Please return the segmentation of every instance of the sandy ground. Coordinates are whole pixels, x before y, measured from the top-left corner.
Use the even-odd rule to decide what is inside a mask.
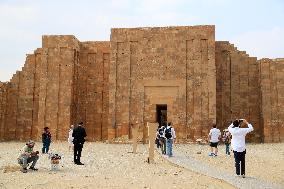
[[[163,158],[159,154],[155,153],[155,163],[151,164],[146,163],[147,153],[147,145],[139,145],[137,154],[130,153],[132,148],[131,145],[123,144],[86,143],[83,150],[81,161],[86,164],[83,166],[74,165],[72,161],[73,159],[72,152],[68,152],[67,142],[56,142],[51,144],[51,152],[62,153],[64,156],[61,161],[59,171],[50,171],[50,161],[47,155],[41,155],[37,165],[38,171],[34,172],[23,173],[19,171],[19,167],[16,160],[19,154],[19,150],[24,146],[24,143],[18,142],[0,142],[0,188],[9,188],[13,189],[20,188],[27,188],[31,189],[36,188],[58,188],[62,189],[67,188],[129,188],[133,189],[137,188],[141,189],[152,188],[208,188],[229,189],[233,187],[225,182],[192,172],[169,163]],[[190,151],[194,149],[195,145],[187,146],[180,145],[180,147]],[[197,157],[213,163],[218,159],[210,159],[205,156]],[[40,151],[42,145],[38,142],[34,149]],[[269,160],[270,154],[267,154],[267,159],[262,160],[263,164]],[[220,156],[219,161],[227,161],[226,157]],[[283,150],[282,148],[281,156],[283,161]],[[275,170],[280,170],[276,166]],[[277,150],[277,147],[272,149]],[[250,167],[249,172],[252,172]]]
[[[273,144],[251,144],[247,145],[246,164],[246,175],[250,177],[254,177],[274,183],[276,183],[284,187],[284,143],[275,143]],[[225,155],[225,146],[220,144],[219,149],[219,153],[217,157],[208,157],[209,149],[209,145],[203,145],[199,146],[195,144],[191,144],[187,145],[180,144],[175,147],[185,152],[189,156],[193,157],[198,160],[205,162],[215,167],[223,170],[233,174],[235,173],[234,160],[233,153],[230,157]],[[201,154],[195,153],[201,149]]]

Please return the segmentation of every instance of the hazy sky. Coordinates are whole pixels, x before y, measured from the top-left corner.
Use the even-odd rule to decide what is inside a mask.
[[[110,28],[121,27],[169,26],[192,25],[216,25],[216,40],[224,40],[229,41],[237,46],[239,50],[244,50],[252,56],[256,56],[260,59],[265,57],[270,58],[284,57],[284,0],[0,0],[0,81],[8,81],[16,71],[21,69],[24,64],[26,53],[32,53],[36,48],[41,47],[41,36],[45,34],[70,34],[74,35],[81,41],[109,40],[110,36]]]

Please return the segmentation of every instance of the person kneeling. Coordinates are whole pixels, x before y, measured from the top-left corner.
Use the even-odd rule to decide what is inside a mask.
[[[18,158],[18,162],[22,167],[22,171],[23,173],[27,173],[27,170],[28,164],[32,162],[32,164],[29,169],[34,170],[32,171],[36,171],[39,170],[35,168],[36,163],[39,158],[38,154],[40,153],[37,151],[33,151],[33,148],[35,144],[34,142],[30,140],[31,141],[27,142],[20,155]]]

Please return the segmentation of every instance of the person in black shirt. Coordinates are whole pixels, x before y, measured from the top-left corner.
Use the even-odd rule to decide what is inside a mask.
[[[42,141],[43,145],[42,152],[43,154],[48,153],[50,144],[51,142],[51,134],[48,127],[44,127],[44,130],[42,134]]]
[[[73,129],[73,132],[72,137],[74,137],[73,141],[74,147],[74,163],[78,165],[84,165],[80,160],[82,150],[85,139],[83,139],[87,136],[86,133],[85,129],[83,127],[83,122],[80,122],[77,127]]]

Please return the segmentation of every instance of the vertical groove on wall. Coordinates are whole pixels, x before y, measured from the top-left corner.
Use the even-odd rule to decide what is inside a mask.
[[[115,138],[119,137],[118,136],[117,125],[117,87],[118,81],[116,80],[118,80],[117,76],[118,76],[118,50],[119,42],[116,43],[115,63],[115,90],[114,99],[115,97],[114,102],[115,100],[114,105],[114,122],[115,134]]]
[[[49,58],[49,49],[47,49],[46,60],[46,71],[45,86],[45,95],[44,110],[44,123],[43,127],[46,127],[46,112],[47,98],[47,94],[49,93],[47,93],[49,82],[48,78],[49,68],[49,63],[50,65]]]
[[[59,48],[60,63],[59,61],[58,66],[58,87],[57,100],[58,98],[57,107],[57,117],[56,132],[56,139],[58,139],[59,133],[58,134],[59,128],[58,130],[59,120],[60,112],[60,108],[63,108],[60,105],[60,101],[61,95],[60,97],[61,83],[61,69],[62,59],[62,55],[61,48]]]
[[[188,80],[187,82],[188,78],[188,41],[190,40],[186,40],[185,42],[186,48],[185,54],[186,54],[185,58],[187,59],[185,61],[186,65],[186,71],[185,76],[186,84],[185,91],[186,89],[185,98],[185,104],[186,102],[185,110],[186,110],[185,114],[185,118],[186,126],[185,124],[186,135],[186,139],[188,139],[188,131],[189,133],[188,129],[189,131],[188,126]]]
[[[132,75],[132,61],[131,63],[133,53],[132,50],[133,50],[132,48],[133,42],[131,41],[129,45],[129,72],[128,81],[129,89],[128,87],[129,93],[129,98],[128,96],[129,101],[128,106],[128,137],[130,140],[131,128],[130,126],[131,120],[130,121],[131,116],[131,103],[132,91],[131,87],[132,81],[131,73]]]

